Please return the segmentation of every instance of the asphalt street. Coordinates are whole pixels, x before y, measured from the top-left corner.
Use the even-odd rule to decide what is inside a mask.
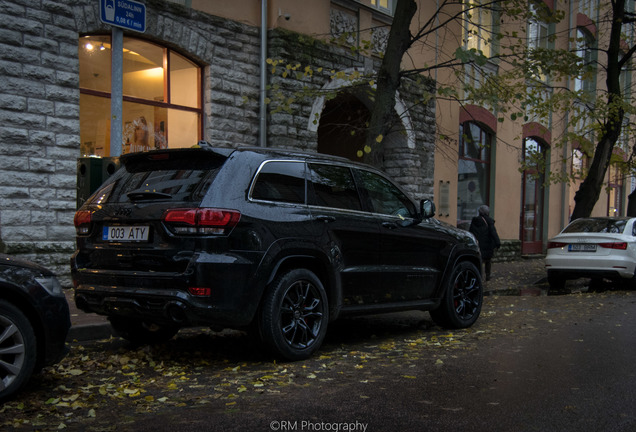
[[[167,344],[133,347],[118,338],[72,342],[69,357],[35,377],[22,394],[0,408],[0,430],[14,430],[175,431],[305,431],[328,430],[386,431],[584,431],[636,431],[636,371],[632,365],[636,354],[633,331],[636,326],[636,291],[576,292],[565,295],[487,295],[481,317],[471,329],[450,331],[433,325],[427,312],[409,312],[344,319],[331,325],[324,345],[314,357],[302,362],[278,362],[259,351],[248,336],[239,332],[213,332],[206,329],[185,330]],[[499,266],[501,280],[510,278]],[[539,280],[524,290],[542,286]]]

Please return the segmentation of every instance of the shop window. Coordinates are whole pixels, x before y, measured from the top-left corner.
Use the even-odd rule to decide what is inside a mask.
[[[124,38],[123,65],[122,148],[122,153],[155,149],[189,147],[201,140],[201,68],[193,62],[168,48],[135,38]],[[80,82],[80,122],[81,156],[110,156],[110,117],[111,49],[110,36],[96,35],[79,38]]]
[[[458,207],[457,211],[458,217],[457,226],[462,226],[470,221],[477,213],[477,209],[482,205],[489,205],[490,177],[490,161],[491,147],[494,141],[494,136],[491,132],[474,122],[467,122],[460,126],[460,142],[458,166]]]

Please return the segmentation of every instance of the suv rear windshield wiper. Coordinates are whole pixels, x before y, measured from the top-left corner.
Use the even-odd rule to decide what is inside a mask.
[[[165,193],[153,191],[136,191],[127,193],[127,197],[132,201],[145,200],[162,199],[167,198],[171,199],[172,195]]]

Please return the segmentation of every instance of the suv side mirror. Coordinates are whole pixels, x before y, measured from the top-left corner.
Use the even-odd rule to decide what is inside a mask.
[[[434,216],[435,216],[435,210],[436,212],[435,204],[431,201],[427,199],[423,199],[420,203],[420,214],[423,219],[426,218],[430,218]]]

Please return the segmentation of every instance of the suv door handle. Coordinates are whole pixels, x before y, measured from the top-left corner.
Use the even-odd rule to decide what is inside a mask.
[[[316,217],[316,220],[321,221],[327,223],[333,222],[337,219],[333,216],[324,215],[320,215]]]

